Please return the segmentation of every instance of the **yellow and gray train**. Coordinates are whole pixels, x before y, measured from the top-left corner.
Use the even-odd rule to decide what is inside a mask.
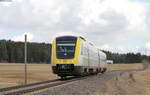
[[[87,42],[83,37],[77,36],[59,36],[54,39],[52,43],[52,69],[54,74],[56,74],[62,78],[66,77],[67,76],[79,76],[91,74],[96,73],[104,73],[107,69],[106,58],[106,54],[101,51],[95,47],[94,48],[93,44]]]

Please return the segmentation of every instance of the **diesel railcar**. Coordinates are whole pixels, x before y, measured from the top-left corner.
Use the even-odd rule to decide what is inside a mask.
[[[52,43],[52,69],[54,74],[56,74],[62,78],[64,78],[67,76],[80,76],[95,73],[100,73],[98,72],[104,73],[107,69],[106,58],[106,54],[101,51],[98,49],[92,44],[87,41],[82,37],[78,36],[59,36],[54,39]]]

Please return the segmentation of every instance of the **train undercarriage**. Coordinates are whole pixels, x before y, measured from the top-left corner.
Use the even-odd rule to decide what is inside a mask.
[[[106,72],[107,68],[92,68],[81,66],[74,66],[74,64],[57,64],[56,66],[52,66],[53,72],[53,73],[58,75],[58,76],[62,78],[60,79],[64,79],[68,76],[79,76],[77,77],[84,76],[94,74],[102,73]]]

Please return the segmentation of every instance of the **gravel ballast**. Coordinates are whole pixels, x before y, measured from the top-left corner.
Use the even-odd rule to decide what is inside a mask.
[[[102,92],[106,91],[107,87],[106,89],[106,82],[114,77],[115,77],[121,74],[124,71],[111,71],[113,72],[108,72],[104,74],[100,74],[93,76],[90,77],[86,79],[73,82],[59,86],[54,87],[52,88],[48,88],[39,92],[33,93],[29,95],[94,95],[92,94],[97,92],[104,91]]]

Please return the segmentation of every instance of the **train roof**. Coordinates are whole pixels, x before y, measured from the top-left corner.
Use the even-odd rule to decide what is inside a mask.
[[[63,36],[58,36],[55,38],[64,37],[78,37],[84,40],[85,41],[86,41],[84,37],[83,36],[71,35],[61,35]]]

